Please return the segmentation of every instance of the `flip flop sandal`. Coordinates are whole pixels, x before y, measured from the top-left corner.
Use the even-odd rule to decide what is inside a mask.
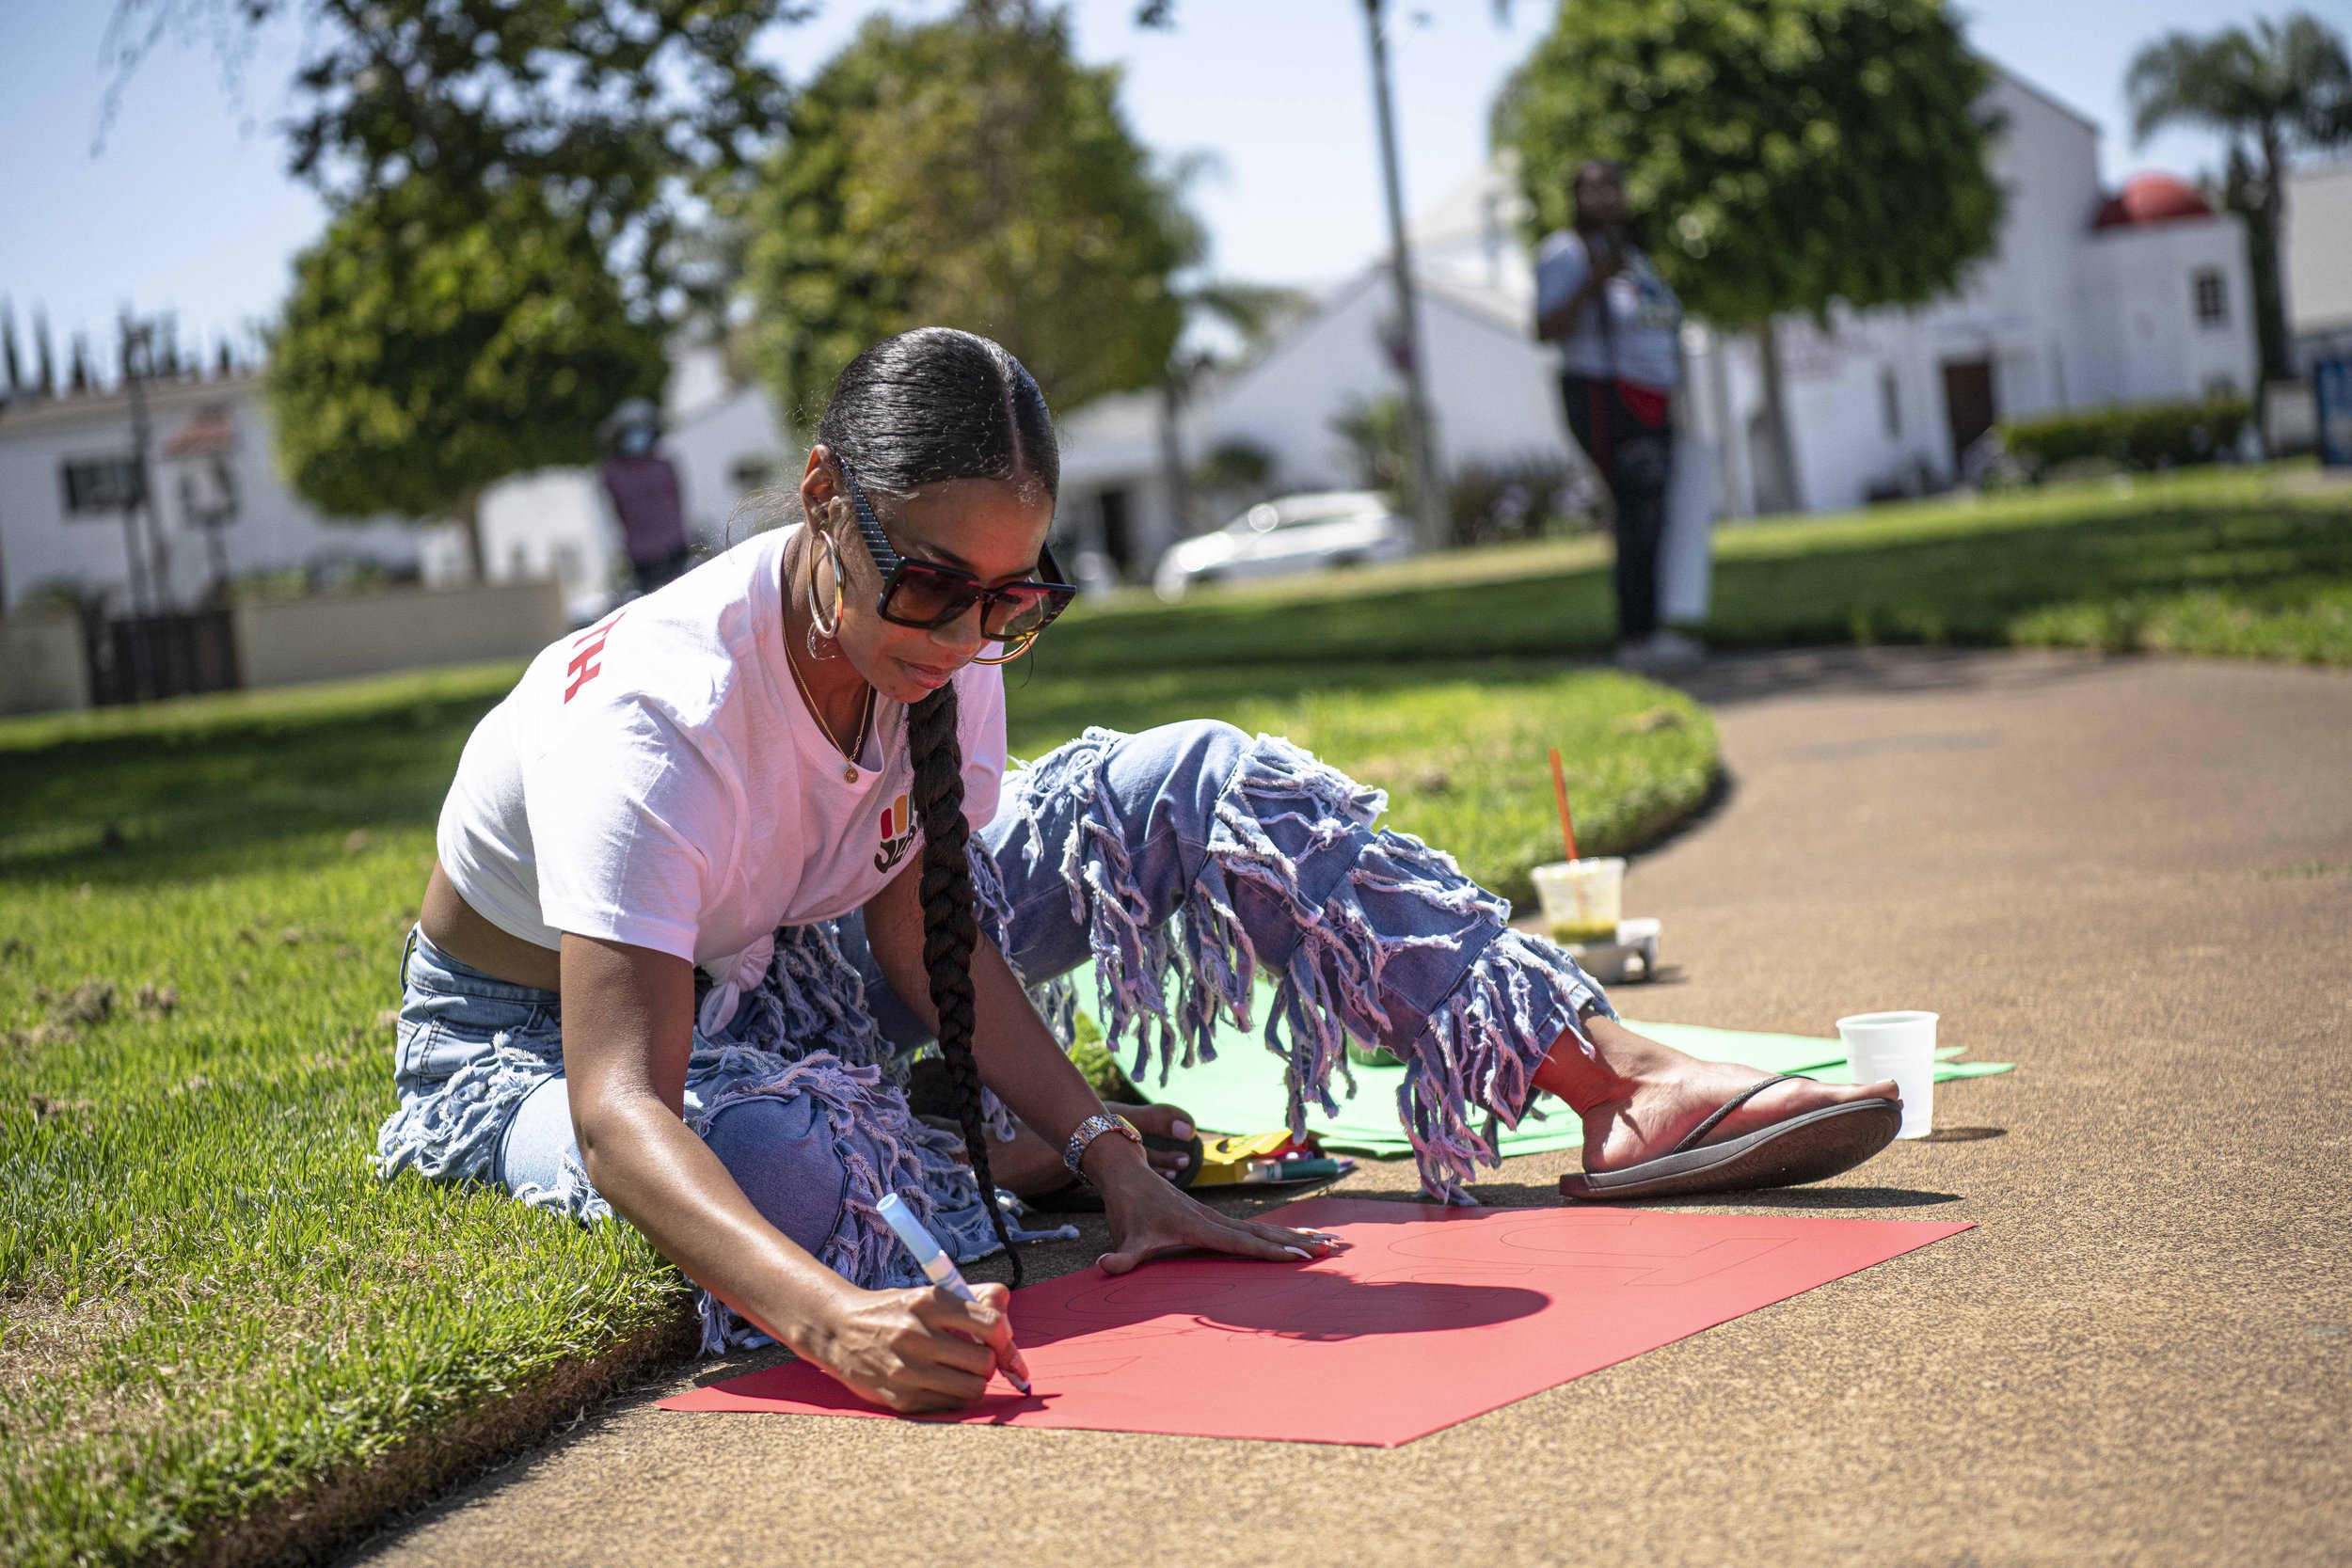
[[[1025,1206],[1036,1211],[1057,1213],[1104,1212],[1104,1202],[1098,1189],[1081,1177],[1056,1191],[1022,1199]],[[1200,1172],[1205,1155],[1203,1141],[1199,1135],[1181,1140],[1145,1132],[1141,1136],[1146,1149],[1164,1152],[1184,1151],[1187,1159],[1173,1180],[1175,1185],[1189,1189]]]
[[[1671,1153],[1613,1171],[1566,1175],[1559,1182],[1560,1193],[1572,1199],[1589,1201],[1771,1188],[1817,1181],[1855,1167],[1879,1152],[1894,1138],[1901,1121],[1899,1102],[1883,1097],[1845,1102],[1792,1116],[1739,1137],[1702,1147],[1702,1141],[1732,1112],[1766,1088],[1795,1076],[1783,1074],[1764,1079],[1725,1101],[1681,1140]]]

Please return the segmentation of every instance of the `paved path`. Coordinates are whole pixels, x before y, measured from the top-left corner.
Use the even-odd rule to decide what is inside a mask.
[[[1899,1146],[1836,1185],[1763,1201],[1843,1214],[1973,1219],[1978,1230],[1393,1451],[787,1418],[684,1418],[625,1401],[377,1545],[386,1563],[871,1562],[1478,1564],[1852,1561],[1936,1564],[2344,1561],[2352,1542],[2352,675],[2245,664],[1908,652],[1729,660],[1693,686],[1717,705],[1735,785],[1721,812],[1635,868],[1634,906],[1663,916],[1679,977],[1620,998],[1645,1017],[1824,1034],[1840,1012],[1902,1005],[1939,1008],[1948,1040],[2023,1070],[1943,1090],[1938,1120],[1963,1137]],[[1565,1158],[1514,1161],[1489,1201],[1542,1202]],[[1359,1185],[1403,1184],[1392,1166]]]

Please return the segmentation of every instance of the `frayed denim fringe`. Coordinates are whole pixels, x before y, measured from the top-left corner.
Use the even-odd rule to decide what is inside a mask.
[[[1000,1249],[956,1136],[930,1128],[912,1116],[900,1086],[905,1068],[871,1021],[858,971],[841,953],[829,925],[780,928],[767,974],[738,1000],[733,1019],[716,1038],[697,1032],[687,1072],[698,1102],[687,1121],[699,1136],[721,1112],[748,1099],[810,1097],[818,1103],[848,1177],[844,1219],[818,1257],[844,1277],[869,1290],[924,1284],[876,1210],[883,1194],[899,1191],[959,1262],[973,1262]],[[389,1118],[379,1132],[376,1169],[387,1180],[405,1168],[436,1180],[489,1180],[502,1130],[525,1097],[561,1070],[561,1053],[501,1038],[430,1096],[420,1097]],[[612,1214],[576,1159],[567,1159],[553,1187],[525,1184],[514,1195],[528,1204],[593,1224]],[[699,1306],[704,1354],[766,1342],[766,1337],[706,1291]],[[1035,1231],[1010,1226],[1015,1241],[1075,1238],[1072,1227]]]
[[[1029,874],[1055,849],[1036,802],[1052,799],[1078,806],[1055,868],[1089,939],[1103,1033],[1114,1051],[1133,1037],[1132,1078],[1166,1083],[1172,1066],[1214,1058],[1213,1032],[1220,1016],[1251,1028],[1257,973],[1270,968],[1274,987],[1263,1041],[1287,1065],[1289,1129],[1303,1134],[1310,1101],[1330,1115],[1358,1088],[1344,1051],[1349,1037],[1381,1042],[1407,1064],[1398,1104],[1426,1195],[1460,1205],[1478,1165],[1497,1166],[1496,1125],[1517,1126],[1534,1094],[1534,1073],[1553,1041],[1567,1033],[1591,1051],[1577,1016],[1586,1006],[1615,1016],[1597,988],[1561,950],[1505,928],[1510,906],[1466,879],[1452,857],[1410,835],[1373,828],[1388,800],[1280,738],[1261,735],[1248,747],[1216,803],[1204,859],[1171,919],[1157,923],[1130,855],[1106,773],[1118,733],[1095,728],[1047,756],[1008,804],[1027,815]],[[1424,1019],[1401,1015],[1386,972],[1404,954],[1427,950],[1463,958],[1461,979]],[[1359,901],[1373,895],[1403,895],[1417,902],[1425,933],[1377,932]],[[1353,859],[1327,896],[1312,897],[1301,866],[1327,851]],[[1266,908],[1274,910],[1287,951],[1267,952]],[[1248,921],[1235,908],[1243,887],[1255,893]],[[1278,828],[1299,847],[1287,853],[1275,838]],[[1487,1110],[1483,1130],[1470,1121],[1475,1106]]]

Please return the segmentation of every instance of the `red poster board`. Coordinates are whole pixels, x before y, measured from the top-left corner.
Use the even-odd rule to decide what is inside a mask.
[[[1160,1260],[1116,1279],[1094,1268],[1025,1288],[1013,1297],[1013,1322],[1037,1393],[1024,1398],[999,1377],[975,1407],[921,1420],[1388,1446],[1399,1445],[1971,1228],[1968,1225],[1791,1216],[1695,1214],[1630,1208],[1456,1209],[1372,1200],[1311,1199],[1272,1212],[1268,1220],[1338,1234],[1351,1248],[1311,1264],[1284,1265],[1197,1256]],[[669,1410],[789,1412],[892,1418],[805,1363],[789,1362],[661,1402]]]

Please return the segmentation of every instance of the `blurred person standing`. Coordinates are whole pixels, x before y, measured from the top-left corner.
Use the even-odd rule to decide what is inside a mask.
[[[619,518],[638,593],[650,593],[679,577],[688,567],[691,551],[684,521],[679,478],[674,462],[655,450],[660,429],[658,410],[645,399],[631,399],[622,404],[606,426],[607,453],[599,467],[599,477]]]
[[[1614,565],[1620,663],[1652,667],[1694,661],[1704,651],[1693,640],[1661,626],[1659,569],[1672,473],[1671,400],[1678,385],[1680,304],[1630,235],[1622,166],[1597,157],[1581,163],[1573,182],[1574,227],[1547,236],[1536,252],[1536,325],[1538,338],[1560,346],[1562,395],[1570,430],[1597,470],[1614,506],[1616,545]]]

